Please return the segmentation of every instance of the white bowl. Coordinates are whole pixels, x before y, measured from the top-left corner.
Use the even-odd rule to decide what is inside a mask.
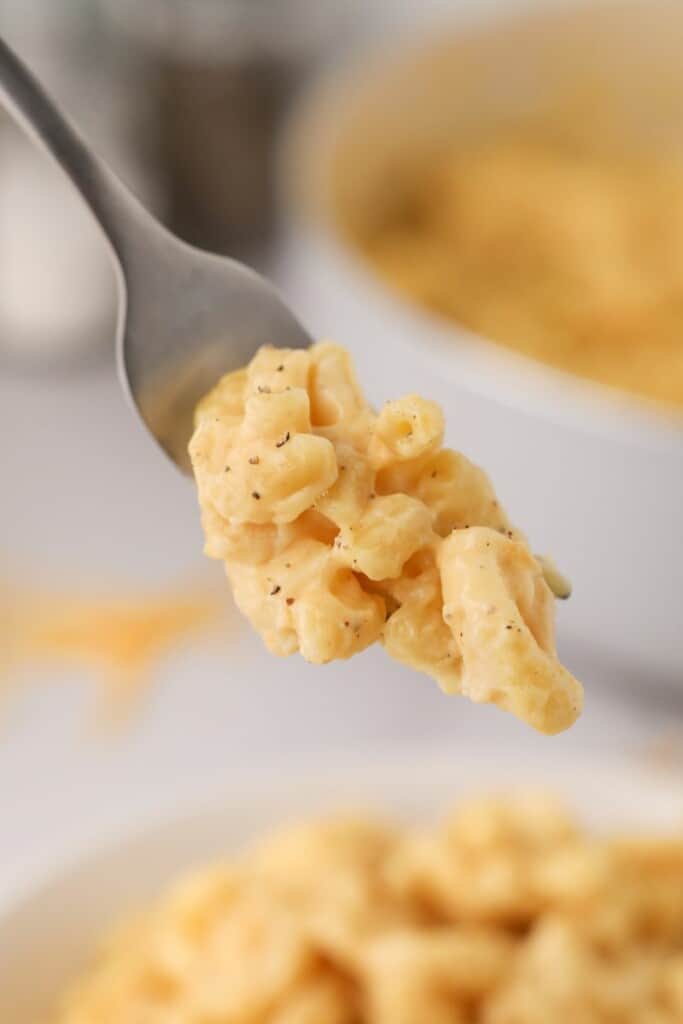
[[[683,586],[683,542],[678,534],[683,506],[683,418],[676,413],[553,370],[433,317],[392,292],[357,256],[338,229],[333,194],[342,185],[348,204],[371,201],[396,158],[448,133],[454,139],[491,120],[513,119],[526,110],[541,118],[564,81],[595,79],[616,116],[607,126],[648,146],[681,146],[683,115],[683,6],[658,0],[573,5],[502,18],[485,12],[461,14],[428,38],[399,42],[320,83],[294,118],[285,149],[284,186],[288,239],[282,263],[284,283],[313,330],[347,344],[354,352],[362,379],[375,402],[416,390],[443,403],[449,425],[448,441],[488,468],[514,520],[528,532],[536,550],[551,553],[575,583],[575,596],[560,612],[560,635],[648,678],[679,683],[683,668],[681,593]]]
[[[332,763],[320,760],[282,772],[265,784],[242,779],[222,800],[212,806],[181,813],[95,844],[89,842],[56,865],[50,864],[30,873],[13,897],[0,906],[0,1020],[6,1024],[43,1024],[62,992],[87,963],[104,932],[123,915],[153,899],[183,871],[226,856],[256,836],[292,817],[362,808],[410,821],[432,818],[462,796],[530,785],[558,793],[592,828],[666,830],[683,822],[683,782],[639,769],[631,763],[527,757],[502,765],[494,753],[470,750],[466,752],[395,757],[347,758]]]

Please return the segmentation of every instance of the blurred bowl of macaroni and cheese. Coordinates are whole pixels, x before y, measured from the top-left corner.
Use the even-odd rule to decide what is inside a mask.
[[[507,5],[506,13],[468,4],[451,22],[397,37],[323,78],[302,102],[286,140],[283,178],[288,230],[283,264],[285,281],[314,332],[339,339],[353,351],[362,379],[372,382],[370,397],[422,391],[443,404],[451,430],[447,440],[492,470],[515,519],[525,522],[534,548],[551,554],[575,584],[575,595],[562,611],[559,630],[574,644],[616,668],[668,684],[680,683],[683,661],[679,591],[683,575],[683,547],[676,538],[683,502],[683,107],[683,9],[673,1],[632,0],[600,4]]]
[[[608,1022],[677,1024],[683,1018],[683,791],[679,778],[629,763],[517,756],[501,781],[501,753],[467,748],[445,755],[328,759],[273,775],[267,783],[244,779],[213,806],[181,812],[100,843],[82,842],[76,855],[28,874],[11,900],[0,900],[0,1019],[17,1024],[141,1024],[145,1022],[272,1024],[375,1024],[465,1020],[487,1024]]]

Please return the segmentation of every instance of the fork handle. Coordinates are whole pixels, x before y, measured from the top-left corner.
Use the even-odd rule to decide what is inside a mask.
[[[105,162],[92,151],[68,116],[63,113],[28,67],[0,36],[0,102],[21,127],[53,158],[83,198],[104,233],[113,255],[120,287],[124,286],[126,265],[143,244],[151,229],[163,230]]]

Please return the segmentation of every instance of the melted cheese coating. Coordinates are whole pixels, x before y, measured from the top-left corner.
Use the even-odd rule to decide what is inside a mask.
[[[412,394],[388,403],[375,415],[360,390],[347,351],[327,342],[301,352],[262,347],[247,369],[227,375],[199,405],[190,452],[197,484],[208,555],[224,562],[238,605],[275,655],[298,653],[316,664],[350,657],[379,640],[393,657],[432,676],[447,693],[457,693],[507,709],[543,732],[555,733],[573,724],[582,706],[582,687],[557,660],[554,642],[554,600],[541,563],[532,555],[522,535],[511,526],[485,473],[457,452],[442,448],[445,421],[438,405]]]

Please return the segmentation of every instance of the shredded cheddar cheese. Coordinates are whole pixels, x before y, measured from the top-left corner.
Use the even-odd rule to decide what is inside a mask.
[[[104,597],[100,595],[77,596],[70,591],[49,593],[29,587],[11,587],[7,585],[0,596],[0,605],[7,630],[7,644],[0,647],[6,653],[0,668],[3,677],[10,679],[21,668],[34,668],[38,665],[68,665],[83,669],[101,681],[103,701],[110,710],[126,710],[136,694],[149,685],[158,664],[181,644],[217,621],[224,606],[216,594],[205,588],[189,587],[183,591],[144,595]]]

